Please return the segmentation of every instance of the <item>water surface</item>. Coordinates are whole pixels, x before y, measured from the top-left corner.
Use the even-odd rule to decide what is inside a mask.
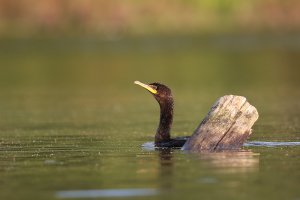
[[[227,37],[201,38],[195,37],[126,39],[107,41],[90,38],[60,39],[40,39],[0,40],[0,64],[1,68],[0,81],[0,199],[33,199],[98,198],[157,199],[165,198],[176,199],[289,199],[293,200],[300,199],[300,146],[248,145],[238,152],[203,154],[191,154],[177,150],[154,150],[142,148],[142,144],[152,141],[158,121],[158,106],[149,93],[132,84],[134,80],[149,82],[158,81],[168,84],[172,88],[175,98],[175,114],[173,136],[190,135],[206,114],[213,103],[221,96],[227,94],[245,95],[251,104],[257,107],[260,117],[255,126],[250,141],[279,142],[300,142],[300,114],[299,66],[300,46],[298,37],[245,37]]]

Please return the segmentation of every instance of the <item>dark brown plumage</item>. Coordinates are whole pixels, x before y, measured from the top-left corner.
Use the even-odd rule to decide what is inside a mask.
[[[160,147],[182,147],[186,141],[188,137],[185,137],[171,138],[170,133],[172,125],[173,119],[173,110],[174,102],[173,97],[171,91],[172,90],[165,85],[159,83],[155,83],[145,84],[135,80],[135,84],[139,85],[143,87],[149,91],[152,94],[159,104],[160,108],[160,116],[159,125],[156,132],[155,137],[155,146]]]

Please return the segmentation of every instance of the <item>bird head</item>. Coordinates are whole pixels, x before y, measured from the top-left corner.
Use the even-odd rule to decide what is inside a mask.
[[[160,83],[152,83],[146,84],[139,81],[135,81],[134,83],[144,88],[150,92],[158,102],[161,105],[168,102],[172,102],[173,104],[173,99],[171,91],[171,89],[165,85],[164,85]]]

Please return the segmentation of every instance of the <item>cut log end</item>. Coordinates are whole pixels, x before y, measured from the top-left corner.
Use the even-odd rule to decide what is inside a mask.
[[[235,150],[240,149],[252,132],[252,127],[259,116],[257,111],[255,107],[249,104],[245,97],[231,95],[227,95],[222,97],[214,104],[205,118],[200,124],[193,134],[184,145],[182,148],[184,150],[197,151],[195,152],[204,151],[212,151]]]

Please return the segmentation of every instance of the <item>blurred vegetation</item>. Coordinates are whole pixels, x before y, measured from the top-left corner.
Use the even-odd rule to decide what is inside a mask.
[[[8,0],[0,0],[0,36],[14,36],[18,37],[42,35],[95,35],[111,37],[123,35],[167,34],[174,33],[184,34],[189,33],[211,33],[215,32],[219,33],[234,32],[297,32],[300,28],[300,1],[294,0],[256,0],[248,1],[226,0],[163,0],[157,1],[145,0],[141,1],[137,0],[47,0],[40,1],[32,0],[20,0],[16,1]]]

